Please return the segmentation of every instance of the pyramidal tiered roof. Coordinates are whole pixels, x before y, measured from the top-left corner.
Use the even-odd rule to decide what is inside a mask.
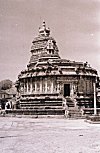
[[[43,22],[42,27],[39,28],[39,32],[38,36],[34,38],[33,43],[32,41],[31,54],[32,54],[29,62],[29,67],[35,64],[36,64],[37,61],[42,60],[44,61],[45,59],[45,61],[49,59],[58,59],[60,58],[58,52],[59,52],[58,48],[56,44],[56,42],[50,35],[50,29],[46,27],[46,25],[44,21]]]
[[[42,26],[43,27],[39,28],[39,32],[37,37],[35,37],[32,43],[31,50],[31,56],[28,66],[27,64],[27,69],[21,71],[21,72],[18,77],[20,79],[28,77],[42,76],[45,75],[45,76],[49,74],[50,75],[63,75],[61,74],[68,75],[75,75],[79,74],[86,75],[97,75],[97,71],[95,69],[91,68],[89,64],[86,62],[87,63],[72,61],[65,59],[60,58],[59,53],[58,46],[57,48],[56,41],[50,35],[50,29],[46,27],[46,25],[44,21],[43,22]]]

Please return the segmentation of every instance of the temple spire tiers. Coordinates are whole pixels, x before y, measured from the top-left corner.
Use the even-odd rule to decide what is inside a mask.
[[[51,60],[58,59],[60,58],[59,53],[58,46],[57,48],[56,42],[50,35],[50,29],[46,27],[46,25],[44,21],[43,22],[42,27],[39,28],[39,32],[38,36],[34,38],[33,43],[32,41],[31,54],[32,54],[29,62],[28,67],[32,67],[38,63],[36,62],[46,62],[51,59]]]
[[[50,29],[46,27],[46,25],[44,21],[42,25],[39,29],[39,33],[37,37],[35,37],[32,43],[31,52],[31,57],[28,65],[26,70],[22,71],[21,72],[18,77],[17,87],[19,96],[20,98],[20,110],[24,110],[23,113],[35,115],[63,115],[68,113],[64,113],[71,107],[71,111],[75,108],[79,109],[79,111],[84,108],[88,108],[93,107],[93,84],[97,76],[97,72],[95,69],[91,68],[89,64],[87,62],[85,63],[67,60],[65,59],[61,59],[59,55],[59,52],[55,39],[50,36]]]

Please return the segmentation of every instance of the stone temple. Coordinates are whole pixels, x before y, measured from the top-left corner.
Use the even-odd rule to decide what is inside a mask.
[[[66,110],[75,109],[79,110],[83,108],[93,108],[93,101],[94,89],[93,85],[96,81],[97,76],[97,72],[95,69],[91,68],[89,64],[87,62],[85,63],[67,60],[68,59],[62,59],[59,54],[59,50],[56,43],[55,39],[50,36],[50,29],[46,27],[46,25],[44,21],[42,25],[39,29],[39,32],[37,37],[35,37],[32,43],[31,50],[31,57],[26,69],[22,71],[21,72],[18,77],[18,80],[16,84],[17,89],[19,98],[20,106],[20,110],[19,108],[20,113],[22,113],[28,115],[28,114],[35,115],[64,115]]]

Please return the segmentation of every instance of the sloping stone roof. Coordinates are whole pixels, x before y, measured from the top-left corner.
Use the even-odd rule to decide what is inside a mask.
[[[17,92],[15,87],[12,87],[12,88],[5,90],[0,90],[0,94],[15,95],[16,95]]]
[[[6,90],[5,92],[10,95],[16,95],[16,91],[17,92],[15,87],[13,87],[11,88]]]

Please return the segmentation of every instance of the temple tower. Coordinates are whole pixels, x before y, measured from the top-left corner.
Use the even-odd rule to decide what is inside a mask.
[[[86,63],[67,60],[65,59],[61,59],[59,55],[59,52],[55,39],[50,36],[50,29],[46,27],[46,25],[44,21],[43,21],[42,25],[39,29],[39,32],[37,37],[35,37],[32,43],[31,52],[31,57],[27,66],[27,69],[24,70],[19,74],[17,84],[16,84],[20,101],[20,112],[21,110],[24,114],[43,115],[64,115],[65,113],[65,108],[69,109],[77,107],[77,108],[90,107],[88,108],[93,107],[93,84],[96,80],[97,75],[97,71],[95,69],[91,68],[89,64],[86,61]]]
[[[55,59],[59,59],[60,58],[58,52],[59,52],[58,48],[56,44],[56,41],[51,37],[50,36],[50,29],[46,27],[46,25],[44,21],[43,22],[42,27],[39,28],[39,33],[37,37],[35,37],[32,43],[31,52],[32,55],[31,56],[28,67],[30,68],[34,66],[38,61],[45,61],[45,62],[49,60]]]

